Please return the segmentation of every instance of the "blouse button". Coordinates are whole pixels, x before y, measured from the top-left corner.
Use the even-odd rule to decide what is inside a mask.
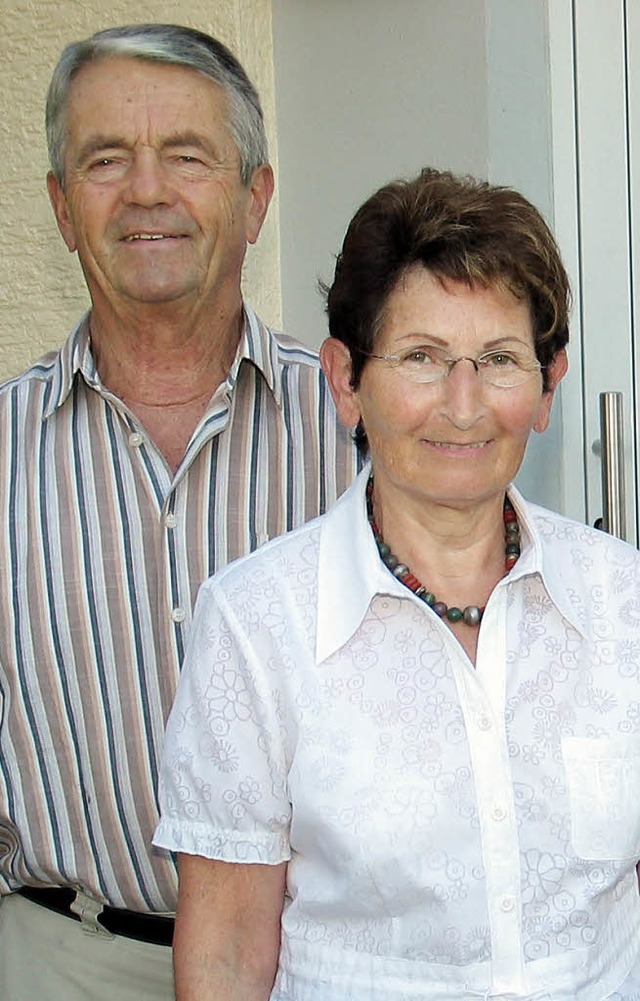
[[[483,714],[478,717],[477,722],[478,728],[483,731],[488,731],[491,727],[491,719],[487,714]]]
[[[143,436],[138,432],[132,432],[129,436],[129,442],[130,446],[135,447],[139,447],[143,442]]]
[[[508,913],[512,912],[515,907],[515,899],[511,896],[507,895],[502,898],[501,904],[501,908],[503,912]]]
[[[172,610],[171,615],[172,620],[176,623],[180,623],[184,621],[186,614],[183,608],[177,607]]]
[[[165,516],[164,521],[165,527],[169,529],[174,529],[177,524],[177,518],[174,513],[170,513]]]
[[[507,814],[506,810],[501,804],[495,804],[492,810],[492,815],[494,820],[498,822],[505,821]]]

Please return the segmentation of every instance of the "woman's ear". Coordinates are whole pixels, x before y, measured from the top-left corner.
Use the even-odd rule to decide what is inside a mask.
[[[352,364],[350,352],[346,345],[336,338],[330,337],[325,340],[320,349],[320,357],[322,368],[328,383],[340,421],[348,428],[355,428],[361,418],[357,391],[351,386],[352,374]]]
[[[547,388],[543,391],[536,419],[532,428],[539,433],[544,432],[548,426],[554,394],[558,385],[568,370],[568,361],[566,351],[564,348],[556,352],[546,370],[546,382]]]

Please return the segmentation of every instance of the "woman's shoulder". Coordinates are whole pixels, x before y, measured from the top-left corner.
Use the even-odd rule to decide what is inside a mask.
[[[207,579],[200,588],[199,597],[200,601],[213,601],[232,607],[238,602],[262,607],[274,602],[280,603],[288,601],[288,593],[297,590],[302,579],[307,587],[314,591],[321,524],[324,516],[320,516],[301,526],[265,542],[252,552],[231,562]]]
[[[595,528],[559,513],[529,502],[525,502],[526,515],[534,536],[538,539],[546,557],[562,562],[566,560],[575,565],[581,565],[594,567],[598,565],[608,569],[623,568],[631,570],[640,575],[640,552],[635,546],[600,529]]]
[[[334,501],[327,511],[298,527],[265,542],[252,552],[229,563],[206,581],[203,587],[220,588],[226,591],[244,580],[271,572],[284,587],[294,576],[297,567],[307,576],[316,573],[321,534],[329,531],[349,533],[353,520],[364,503],[363,498],[368,473],[364,469],[338,499]]]

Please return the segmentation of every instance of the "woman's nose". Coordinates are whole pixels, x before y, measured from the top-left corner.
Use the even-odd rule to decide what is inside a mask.
[[[445,405],[448,416],[457,427],[464,428],[471,427],[481,415],[483,408],[483,380],[476,361],[472,358],[464,356],[457,359],[450,367],[448,375],[444,381]]]

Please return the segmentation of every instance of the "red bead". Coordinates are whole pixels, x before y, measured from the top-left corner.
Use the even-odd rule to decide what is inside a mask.
[[[404,584],[414,592],[415,592],[421,587],[421,583],[412,573],[408,573],[402,577],[402,583]]]

